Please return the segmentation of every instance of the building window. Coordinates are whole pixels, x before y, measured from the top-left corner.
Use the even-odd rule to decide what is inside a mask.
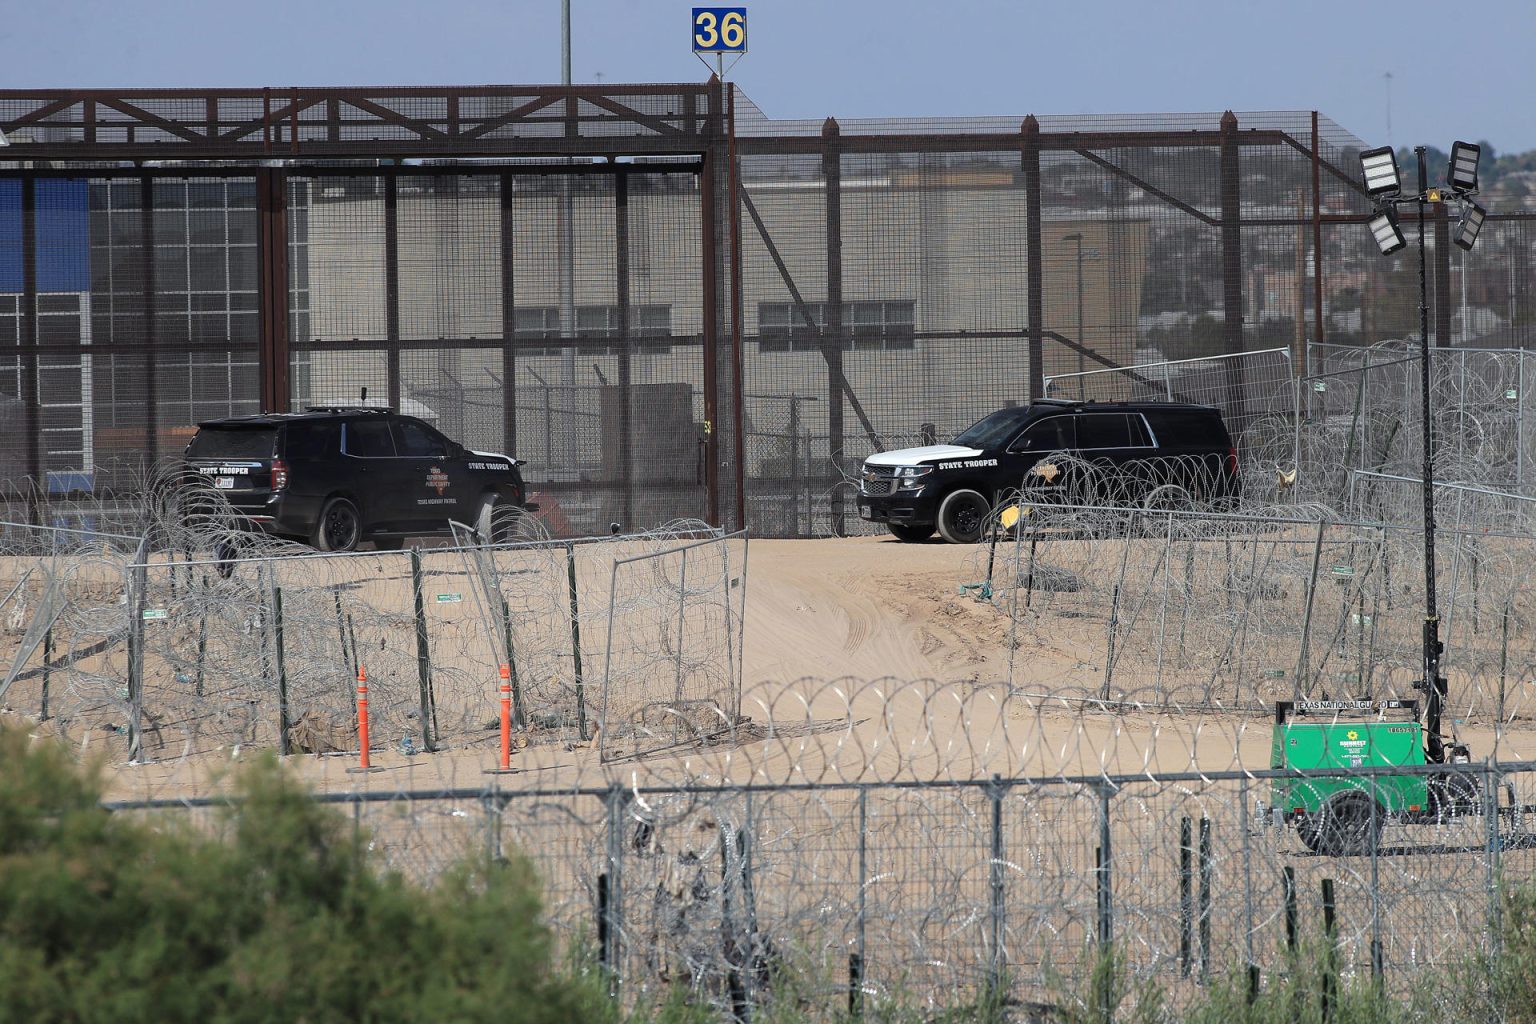
[[[846,351],[911,350],[914,346],[915,303],[910,301],[859,301],[843,303],[844,337],[840,348]],[[817,325],[816,330],[806,324],[804,314],[795,303],[760,303],[759,310],[760,350],[766,352],[819,351],[821,346],[820,329],[826,322],[826,303],[806,303],[806,310]]]
[[[97,343],[118,342],[143,343],[151,337],[164,345],[203,344],[255,347],[259,339],[257,240],[257,219],[254,182],[239,180],[155,180],[151,193],[150,227],[154,243],[151,264],[156,316],[152,326],[143,319],[145,278],[143,191],[139,181],[126,179],[97,182],[91,189],[94,338]],[[295,253],[290,265],[303,265],[304,253]]]
[[[558,341],[561,337],[561,312],[559,307],[518,307],[514,309],[514,337],[521,343],[518,354],[532,356],[560,354],[562,345],[528,345],[534,341]],[[619,335],[619,309],[617,305],[587,305],[576,307],[575,347],[588,354],[618,354],[623,346],[603,343],[596,339],[617,339]],[[662,351],[670,348],[673,342],[671,330],[670,305],[634,305],[629,307],[629,350]]]

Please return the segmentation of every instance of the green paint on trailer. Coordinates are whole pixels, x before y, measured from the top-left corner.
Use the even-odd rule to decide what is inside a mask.
[[[1372,719],[1290,720],[1275,723],[1272,739],[1271,766],[1278,769],[1341,769],[1419,766],[1426,764],[1421,725],[1417,722]],[[1314,815],[1329,798],[1342,791],[1357,790],[1372,794],[1389,817],[1419,811],[1429,805],[1428,780],[1423,776],[1352,776],[1345,774],[1335,777],[1274,780],[1272,804],[1288,815],[1299,811]]]

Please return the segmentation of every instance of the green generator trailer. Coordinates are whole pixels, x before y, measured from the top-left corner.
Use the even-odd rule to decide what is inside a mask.
[[[1469,750],[1458,744],[1440,745],[1444,760],[1430,771],[1424,724],[1420,723],[1417,699],[1280,701],[1275,706],[1271,768],[1305,770],[1338,769],[1342,774],[1273,779],[1271,812],[1295,828],[1300,839],[1312,851],[1335,856],[1364,854],[1375,846],[1385,823],[1436,824],[1486,810],[1482,772],[1471,767]],[[1396,775],[1379,771],[1396,767],[1418,767],[1414,774]],[[1498,809],[1516,820],[1511,798]]]

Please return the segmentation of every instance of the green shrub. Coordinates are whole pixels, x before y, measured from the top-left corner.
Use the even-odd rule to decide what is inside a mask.
[[[315,802],[267,756],[237,779],[238,799],[223,814],[218,837],[196,836],[182,825],[103,811],[97,772],[77,769],[64,751],[14,730],[0,730],[0,1020],[244,1024],[263,1022],[507,1022],[531,1024],[611,1019],[609,1003],[596,986],[553,967],[551,937],[541,925],[537,883],[525,859],[492,865],[467,860],[426,888],[375,869],[354,844],[351,828],[335,811]]]

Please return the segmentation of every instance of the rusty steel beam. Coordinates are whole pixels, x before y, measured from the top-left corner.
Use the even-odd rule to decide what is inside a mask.
[[[1079,155],[1114,175],[1127,181],[1153,196],[1212,227],[1220,225],[1218,219],[1207,214],[1192,205],[1181,200],[1131,172],[1124,169],[1088,150],[1077,150]]]
[[[955,133],[899,133],[841,136],[843,152],[858,154],[911,151],[924,152],[1017,152],[1019,141],[1016,132]],[[1082,149],[1218,147],[1224,142],[1220,130],[1192,130],[1188,131],[1156,131],[1039,133],[1039,151],[1074,151]],[[812,155],[823,151],[819,137],[806,135],[743,136],[738,143],[744,155]],[[1244,130],[1234,142],[1239,146],[1272,146],[1284,144],[1288,136],[1279,130]]]
[[[709,130],[693,114],[709,87],[684,84],[655,86],[487,87],[311,88],[203,90],[0,90],[0,130],[10,133],[31,125],[63,130],[72,138],[22,142],[28,158],[40,160],[230,159],[272,152],[274,144],[286,143],[293,156],[315,159],[447,154],[477,156],[517,154],[576,155],[587,153],[698,153]],[[577,126],[574,138],[517,132],[520,125],[538,126],[551,119],[540,114],[558,103]],[[513,106],[478,117],[465,116],[465,99],[501,100]],[[639,109],[633,97],[673,97],[665,112]],[[399,109],[402,100],[419,107],[424,100],[441,106],[430,117]],[[586,123],[601,125],[601,131],[584,136],[579,128]],[[601,113],[574,114],[580,101]],[[371,129],[390,138],[358,138]]]
[[[136,180],[146,177],[174,179],[199,178],[231,178],[248,179],[261,168],[250,165],[201,166],[194,161],[167,167],[92,167],[70,166],[38,168],[0,167],[0,179],[101,179],[130,178]],[[536,163],[494,163],[486,162],[453,166],[436,165],[430,166],[390,165],[387,173],[400,177],[438,177],[449,174],[461,177],[495,177],[504,173],[525,177],[576,176],[612,177],[614,164],[607,162],[564,164]],[[313,178],[343,178],[376,177],[384,173],[376,163],[345,166],[308,164],[291,160],[277,161],[290,177]],[[643,163],[642,172],[648,174],[698,173],[701,165],[697,159]]]
[[[1042,226],[1042,179],[1039,142],[1041,135],[1037,118],[1031,114],[1022,122],[1019,142],[1021,169],[1025,182],[1026,206],[1026,298],[1027,348],[1029,363],[1028,395],[1032,401],[1044,396],[1044,371],[1043,360],[1044,344]]]
[[[725,170],[717,166],[720,161],[720,147],[711,145],[705,152],[700,174],[700,225],[703,347],[702,354],[703,397],[705,432],[702,442],[705,461],[703,479],[706,491],[706,521],[713,526],[721,525],[718,486],[718,354],[720,305],[718,255],[717,246],[720,238],[716,198],[718,176]],[[720,91],[718,78],[711,76],[708,108],[712,116],[719,108]],[[710,126],[714,117],[707,117],[704,122]]]
[[[290,359],[287,206],[287,176],[280,170],[264,170],[257,173],[258,259],[258,286],[261,298],[259,356],[261,409],[265,412],[286,412],[289,408],[289,363]]]

